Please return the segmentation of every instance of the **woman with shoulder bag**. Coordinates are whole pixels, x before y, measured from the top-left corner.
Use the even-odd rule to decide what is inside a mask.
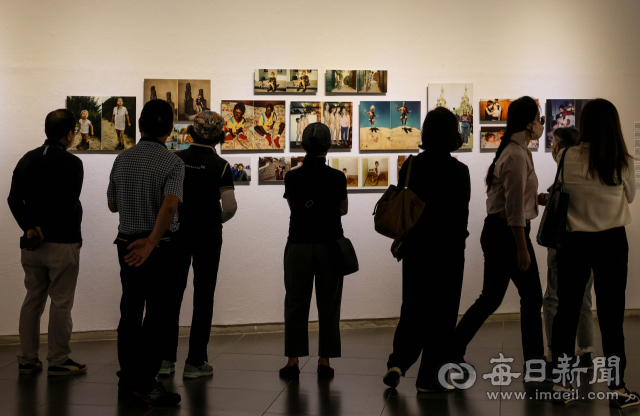
[[[417,360],[422,352],[422,359],[416,385],[418,391],[445,391],[450,389],[449,384],[440,382],[438,374],[443,365],[452,362],[451,344],[458,314],[464,269],[465,240],[468,236],[467,228],[470,194],[470,179],[468,167],[449,154],[460,148],[463,142],[456,116],[448,109],[440,107],[428,112],[423,125],[421,147],[425,151],[405,162],[399,174],[398,189],[407,187],[426,203],[424,210],[417,223],[402,242],[402,304],[400,320],[394,337],[393,352],[389,358],[384,383],[395,389],[401,378]],[[409,183],[404,183],[410,168]],[[441,274],[440,270],[446,270],[446,274]]]

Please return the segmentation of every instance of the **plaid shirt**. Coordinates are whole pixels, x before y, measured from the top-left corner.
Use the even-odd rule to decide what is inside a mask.
[[[183,182],[185,174],[185,165],[179,157],[167,149],[165,145],[156,140],[148,138],[142,138],[138,144],[120,154],[115,160],[110,176],[110,180],[107,193],[108,202],[116,204],[120,217],[119,231],[129,235],[152,232],[165,195],[176,195],[183,203]],[[169,229],[172,233],[179,229],[177,212]]]

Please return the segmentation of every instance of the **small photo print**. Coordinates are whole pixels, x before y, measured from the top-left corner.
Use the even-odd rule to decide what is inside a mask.
[[[506,124],[507,121],[508,109],[513,100],[509,99],[501,99],[495,98],[493,99],[481,99],[479,103],[480,119],[480,124]]]
[[[551,145],[553,141],[553,132],[556,128],[569,127],[575,127],[579,126],[579,119],[583,106],[590,100],[586,99],[548,99],[546,102],[546,149],[551,149]]]
[[[187,130],[190,125],[186,124],[184,125],[174,125],[174,127],[177,131],[177,150],[183,150],[188,149],[193,142],[193,138],[188,134]]]
[[[322,122],[329,127],[331,132],[332,144],[331,150],[352,149],[353,111],[353,102],[324,102],[323,107]]]
[[[285,69],[254,69],[254,94],[264,94],[285,93],[287,89],[288,76],[289,70]]]
[[[196,115],[205,110],[210,110],[211,90],[211,80],[181,80],[178,81],[178,121],[183,121],[188,122],[194,120]]]
[[[177,151],[178,149],[178,129],[176,125],[174,125],[174,126],[171,133],[169,137],[167,138],[165,143],[168,150]]]
[[[231,171],[233,179],[234,185],[250,185],[251,177],[251,157],[236,157],[232,156],[230,157],[225,157],[225,159],[229,164]]]
[[[290,147],[290,151],[303,151],[301,143],[303,131],[309,124],[321,121],[321,102],[298,102],[292,101],[290,104],[290,116],[289,120],[290,132],[289,131]]]
[[[325,89],[326,93],[341,94],[354,94],[358,92],[357,85],[357,70],[327,70],[325,76]]]
[[[357,82],[358,89],[358,93],[375,94],[383,94],[387,93],[387,70],[357,70],[358,84]]]
[[[285,128],[286,124],[285,107],[285,101],[254,101],[254,145],[253,149],[271,149],[280,150],[285,148]]]
[[[360,136],[360,150],[388,150],[391,148],[390,111],[390,101],[361,101],[359,112]]]
[[[330,161],[330,165],[332,168],[342,172],[345,176],[347,180],[347,188],[359,188],[359,157],[332,157]]]
[[[410,156],[417,156],[415,155],[399,155],[398,158],[398,164],[397,168],[398,178],[399,180],[399,175],[402,167],[406,161],[407,161]]]
[[[104,97],[92,96],[68,96],[66,99],[66,108],[72,112],[76,121],[76,126],[79,131],[70,150],[75,151],[100,151],[102,148],[101,138],[102,126],[102,104]]]
[[[136,123],[136,97],[113,96],[105,98],[102,104],[102,150],[115,150],[119,151],[127,149],[135,145],[137,128]]]
[[[225,133],[225,140],[221,146],[221,151],[230,150],[252,150],[257,148],[254,145],[254,110],[253,101],[231,100],[226,100],[221,102],[221,115],[225,121],[224,129]]]
[[[480,143],[481,151],[487,152],[490,151],[496,151],[500,145],[506,130],[506,127],[496,127],[482,126],[480,130]]]
[[[463,140],[463,146],[458,150],[469,150],[473,149],[473,117],[474,111],[472,103],[473,101],[473,84],[469,83],[455,83],[450,84],[451,98],[451,106],[450,110],[458,117],[459,127]]]
[[[289,171],[301,168],[304,157],[259,157],[259,185],[268,184],[284,184],[284,178]]]
[[[361,169],[362,187],[367,188],[388,187],[389,183],[389,157],[377,156],[375,157],[365,157],[361,158]]]
[[[451,84],[429,83],[427,91],[427,107],[428,111],[432,110],[438,107],[443,107],[451,110]]]
[[[176,103],[178,96],[178,79],[144,79],[144,104],[153,99],[160,99],[168,102],[172,108],[174,113],[174,121],[178,121],[178,107]]]
[[[390,118],[390,148],[400,150],[418,150],[421,139],[421,101],[391,101],[390,108],[391,113]]]
[[[308,69],[289,69],[288,80],[286,87],[286,93],[312,94],[318,93],[318,70]]]

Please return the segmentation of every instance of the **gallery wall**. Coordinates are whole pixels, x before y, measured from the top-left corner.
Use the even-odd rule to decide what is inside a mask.
[[[421,101],[424,118],[428,83],[473,82],[475,139],[473,152],[459,154],[459,159],[471,169],[472,193],[461,314],[468,308],[481,292],[483,258],[479,240],[485,214],[484,176],[494,154],[479,152],[478,100],[482,98],[532,96],[540,98],[542,109],[546,98],[610,98],[619,109],[628,146],[633,147],[633,121],[640,121],[640,55],[638,51],[640,2],[584,0],[520,2],[502,0],[445,2],[438,0],[389,1],[385,0],[304,2],[295,4],[278,1],[267,8],[279,11],[269,17],[263,1],[241,0],[230,3],[203,0],[179,2],[162,0],[96,2],[47,2],[0,0],[0,197],[8,196],[13,168],[23,154],[43,143],[43,120],[49,111],[64,106],[66,95],[137,96],[138,118],[144,96],[144,78],[211,79],[211,106],[218,110],[220,99],[253,99],[254,68],[318,68],[321,89],[313,100],[324,101],[324,70],[337,68],[388,69],[388,93],[382,97],[344,97],[345,101],[374,100]],[[284,293],[282,259],[287,233],[289,211],[280,186],[259,186],[255,169],[251,186],[237,187],[238,213],[224,228],[224,244],[215,300],[214,325],[283,322]],[[81,198],[84,208],[84,243],[73,314],[75,331],[116,329],[119,317],[120,280],[114,240],[119,218],[107,210],[106,193],[109,174],[115,155],[80,155],[85,165],[85,181]],[[401,267],[389,254],[390,241],[374,232],[371,213],[380,193],[350,193],[350,212],[343,220],[346,235],[352,239],[359,256],[362,271],[345,279],[342,319],[398,317],[401,301]],[[25,291],[18,244],[20,231],[4,201],[0,205],[0,335],[17,334],[19,311]],[[631,206],[634,223],[627,228],[631,250],[627,308],[640,308],[640,257],[632,254],[640,250],[640,201]],[[542,151],[533,153],[541,191],[549,185],[556,167],[549,154]],[[498,313],[519,312],[519,297],[512,285]],[[446,279],[447,264],[424,264],[425,279]],[[546,250],[536,247],[544,287]],[[188,300],[183,306],[181,324],[188,326],[192,308]],[[339,156],[358,156],[358,132],[354,129],[354,150]],[[259,154],[251,154],[252,163],[256,168]],[[278,96],[290,103],[296,96]],[[433,180],[447,181],[447,172]],[[391,168],[391,182],[398,175]],[[184,299],[192,299],[190,287]],[[534,221],[534,234],[540,221]]]

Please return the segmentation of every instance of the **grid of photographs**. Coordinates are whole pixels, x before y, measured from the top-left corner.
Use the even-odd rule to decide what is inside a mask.
[[[360,150],[417,150],[420,143],[421,105],[420,101],[361,101],[359,118],[360,128]]]
[[[473,83],[461,83],[431,84],[428,85],[428,111],[439,107],[443,107],[448,109],[454,113],[458,119],[460,131],[463,138],[463,146],[458,150],[463,151],[469,151],[473,149],[473,116],[474,112],[473,105]]]
[[[286,121],[284,101],[258,101],[226,100],[221,103],[221,115],[225,120],[224,130],[226,134],[225,140],[221,147],[221,151],[242,150],[282,150],[286,147],[284,142]]]
[[[582,109],[587,102],[592,101],[589,99],[551,99],[546,101],[546,149],[551,149],[551,145],[553,140],[553,132],[556,128],[567,127],[579,127],[579,119]]]
[[[332,94],[354,94],[358,93],[357,78],[357,70],[327,70],[325,74],[325,92]]]
[[[70,150],[77,152],[122,151],[136,145],[136,97],[116,96],[67,96],[66,101],[66,108],[72,112],[77,121],[77,127],[79,131]]]
[[[496,98],[492,99],[482,99],[479,101],[480,121],[480,125],[501,125],[495,129],[483,126],[481,128],[481,152],[494,151],[500,145],[502,136],[506,130],[506,125],[508,117],[509,106],[516,100],[510,99],[503,99]],[[532,150],[537,150],[540,146],[540,140],[532,140],[527,147]],[[537,98],[536,103],[540,104]]]
[[[250,185],[252,172],[251,167],[251,157],[232,157],[225,157],[225,159],[229,164],[232,173],[234,185]]]
[[[289,171],[301,168],[304,157],[259,157],[259,185],[272,184],[284,184],[284,178]]]
[[[211,80],[164,79],[144,79],[144,91],[143,95],[145,104],[152,99],[161,99],[167,101],[171,106],[174,112],[174,121],[187,123],[194,120],[196,115],[203,111],[211,109]]]
[[[312,69],[254,69],[254,94],[316,94],[318,90],[318,70]]]
[[[387,94],[387,70],[357,70],[357,92],[367,94]]]

